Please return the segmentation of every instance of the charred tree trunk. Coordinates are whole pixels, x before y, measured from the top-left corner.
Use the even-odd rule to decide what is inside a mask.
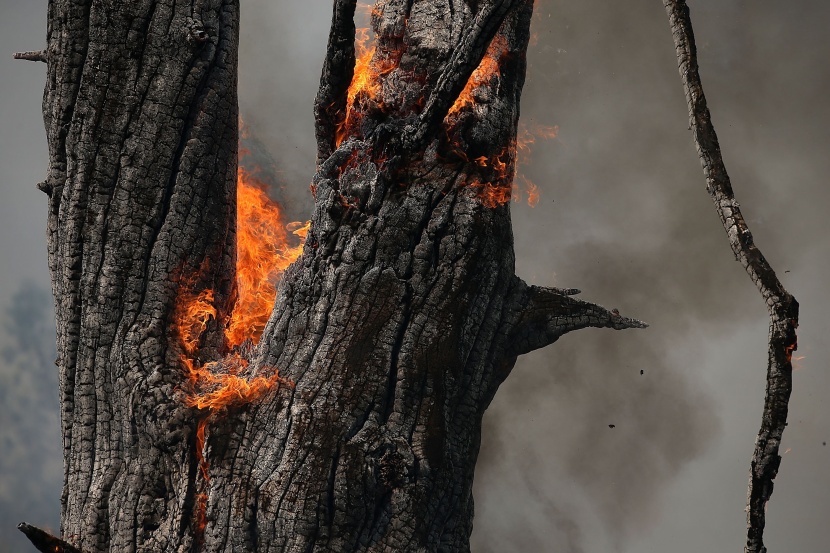
[[[50,1],[44,112],[49,144],[49,255],[57,312],[65,475],[62,503],[62,539],[83,551],[468,551],[473,514],[472,485],[483,412],[519,355],[551,343],[566,332],[587,327],[630,328],[643,324],[572,296],[579,291],[531,287],[515,275],[509,203],[532,0],[382,0],[373,8],[372,25],[378,37],[365,84],[355,85],[354,1],[336,0],[328,49],[315,110],[318,147],[314,213],[301,258],[285,272],[268,326],[236,376],[248,383],[279,371],[283,384],[210,412],[191,406],[187,398],[205,384],[188,380],[172,319],[183,294],[210,289],[213,315],[200,332],[197,362],[220,361],[231,352],[221,333],[235,302],[235,221],[237,146],[236,66],[239,6],[236,0],[115,2],[100,0]]]

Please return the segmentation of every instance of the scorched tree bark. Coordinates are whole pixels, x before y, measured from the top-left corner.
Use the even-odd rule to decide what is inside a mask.
[[[509,202],[532,0],[380,0],[371,13],[377,39],[366,86],[355,88],[354,1],[336,0],[315,115],[317,142],[314,212],[302,255],[284,274],[270,321],[240,376],[246,379],[279,372],[284,382],[253,402],[237,402],[208,418],[204,445],[196,432],[206,414],[183,401],[189,386],[171,320],[183,289],[211,290],[216,315],[200,338],[199,363],[221,360],[228,352],[220,331],[235,303],[235,215],[237,152],[237,0],[169,1],[51,0],[49,4],[46,89],[43,103],[50,158],[47,180],[49,261],[56,300],[65,479],[62,501],[62,538],[57,541],[29,526],[23,528],[43,550],[73,546],[84,552],[163,551],[468,551],[473,515],[472,485],[483,413],[519,355],[550,344],[569,331],[587,327],[630,328],[643,324],[572,296],[579,291],[531,286],[515,276]],[[498,68],[473,74],[486,57]]]

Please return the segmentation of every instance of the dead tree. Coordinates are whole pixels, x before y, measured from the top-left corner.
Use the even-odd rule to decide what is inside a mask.
[[[799,303],[784,287],[768,262],[756,245],[735,197],[722,157],[717,135],[712,124],[698,69],[696,48],[688,6],[684,0],[664,0],[674,39],[681,77],[689,109],[690,125],[707,184],[707,190],[713,201],[736,259],[740,262],[761,294],[770,316],[766,391],[762,420],[750,466],[750,475],[747,496],[747,532],[746,553],[763,553],[767,551],[763,543],[766,505],[770,498],[781,460],[779,450],[783,432],[787,424],[788,404],[792,388],[792,354],[797,348]]]
[[[644,324],[574,297],[578,290],[534,287],[515,276],[509,205],[532,0],[380,0],[371,13],[377,44],[366,65],[355,62],[355,0],[336,0],[315,113],[318,164],[314,180],[315,208],[301,257],[284,274],[270,320],[255,348],[232,348],[223,333],[236,303],[237,48],[239,8],[237,0],[166,1],[50,0],[45,54],[49,72],[43,104],[50,159],[47,179],[49,261],[56,304],[65,475],[60,541],[26,525],[23,529],[42,550],[120,551],[468,551],[473,514],[472,484],[483,413],[518,356],[551,343],[567,332],[587,327],[630,328]],[[185,345],[177,321],[183,300],[197,293],[211,311]],[[221,405],[202,403],[229,374],[240,387]],[[185,358],[208,379],[191,378],[181,360]]]

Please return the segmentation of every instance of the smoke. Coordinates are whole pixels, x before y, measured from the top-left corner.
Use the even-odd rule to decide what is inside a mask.
[[[623,332],[584,330],[521,359],[487,412],[476,479],[476,516],[472,549],[481,553],[520,551],[665,550],[685,538],[692,550],[738,548],[742,540],[746,470],[760,414],[765,362],[766,314],[757,292],[734,260],[705,189],[691,137],[667,19],[660,1],[624,2],[537,0],[521,118],[527,125],[558,125],[559,137],[535,144],[531,161],[519,170],[540,187],[541,201],[535,209],[513,204],[518,274],[531,283],[582,288],[585,298],[651,322],[648,330]],[[803,9],[785,8],[770,1],[708,0],[692,3],[704,81],[736,190],[760,245],[780,271],[806,266],[805,255],[824,237],[821,212],[830,204],[827,190],[817,185],[818,144],[826,144],[827,106],[814,73],[819,65],[826,78],[826,65],[815,51],[828,8],[805,1]],[[256,1],[243,4],[240,95],[243,116],[274,157],[287,189],[299,190],[304,198],[314,163],[312,106],[324,54],[331,4]],[[810,230],[782,226],[781,207],[792,193],[781,182],[803,182]],[[813,537],[786,537],[812,547],[822,525],[817,524]],[[776,88],[770,80],[774,71],[779,84],[801,82],[811,85]],[[810,151],[784,147],[787,140],[807,145]],[[808,238],[796,248],[789,241],[795,235]],[[784,141],[771,130],[791,132]],[[805,113],[820,108],[822,118]],[[716,501],[722,490],[730,499]]]
[[[740,467],[737,488],[744,486],[752,442],[760,420],[765,360],[765,310],[753,286],[733,257],[707,194],[690,133],[666,15],[659,2],[624,3],[537,1],[528,79],[523,98],[523,117],[560,128],[556,142],[537,146],[535,158],[525,172],[540,186],[541,200],[535,211],[515,205],[514,224],[519,274],[534,283],[581,288],[587,298],[650,322],[649,330],[628,332],[582,331],[521,360],[487,412],[475,490],[479,508],[473,547],[479,551],[535,551],[626,550],[660,524],[664,497],[686,468],[716,445],[726,425],[750,408],[753,415],[734,458]],[[704,81],[740,200],[765,252],[782,273],[826,239],[820,233],[794,248],[791,233],[779,226],[789,187],[774,185],[797,174],[825,211],[827,192],[818,183],[815,159],[786,159],[800,154],[765,132],[772,110],[787,109],[793,119],[781,122],[805,131],[816,125],[815,140],[828,133],[802,111],[815,109],[817,85],[777,89],[763,84],[773,70],[788,73],[792,83],[809,83],[820,58],[772,37],[787,34],[800,18],[791,10],[732,1],[692,3]],[[753,387],[749,403],[730,403],[708,374],[725,349],[746,352],[745,366],[720,365],[722,373],[741,369]],[[754,324],[758,343],[739,339],[734,332]],[[743,512],[736,512],[733,540],[740,545]],[[710,538],[697,532],[692,550],[724,548],[704,546]],[[571,525],[561,525],[562,513],[581,530],[575,544]],[[556,508],[547,524],[534,520],[552,505]],[[724,110],[724,99],[741,102]],[[735,120],[742,128],[722,125]]]
[[[540,187],[541,200],[535,209],[513,204],[518,274],[534,284],[579,287],[585,298],[650,322],[650,329],[634,331],[583,330],[520,359],[486,415],[475,489],[477,511],[472,548],[480,553],[539,552],[739,550],[743,539],[745,489],[749,458],[760,417],[766,354],[766,312],[748,278],[733,258],[706,192],[690,133],[666,15],[659,1],[536,0],[529,71],[521,110],[524,122],[559,126],[559,138],[535,144],[531,161],[520,170]],[[803,307],[799,354],[806,356],[796,377],[782,466],[768,513],[767,539],[770,551],[822,551],[830,494],[828,472],[830,405],[821,392],[829,389],[826,313],[830,310],[824,283],[830,270],[830,239],[828,234],[830,113],[826,36],[830,5],[813,0],[782,3],[769,0],[690,0],[704,83],[734,187],[758,243]],[[241,5],[240,107],[264,169],[276,175],[288,220],[306,219],[311,207],[308,184],[314,169],[313,102],[319,80],[331,14],[331,2],[249,0]],[[57,377],[49,354],[44,368],[7,328],[5,341],[19,353],[0,370],[0,436],[5,450],[0,463],[0,550],[17,519],[56,525],[60,484],[60,443],[57,418]],[[3,194],[15,211],[2,219],[4,294],[20,277],[10,259],[43,249],[43,231],[21,232],[8,221],[43,221],[42,195],[31,188],[46,167],[45,148],[34,176],[10,176],[5,171],[33,155],[21,136],[43,136],[36,105],[26,122],[3,125]],[[41,85],[22,78],[38,71],[18,62],[4,70],[3,117],[21,113],[20,103]],[[33,15],[28,28],[15,18],[18,42],[5,44],[3,52],[43,47],[19,37],[43,35],[42,6],[25,4]],[[15,13],[25,11],[22,2],[4,3],[3,14]],[[41,203],[20,201],[24,185]],[[37,327],[28,318],[18,329]]]
[[[10,304],[3,314],[3,326],[7,338],[0,350],[0,426],[0,476],[0,544],[22,547],[25,541],[14,526],[18,522],[25,520],[36,521],[40,525],[58,528],[62,471],[61,445],[59,420],[57,372],[54,365],[55,354],[55,331],[51,295],[47,288],[25,281],[13,295]]]

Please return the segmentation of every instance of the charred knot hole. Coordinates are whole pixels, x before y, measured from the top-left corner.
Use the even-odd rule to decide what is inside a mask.
[[[410,476],[410,472],[408,464],[402,454],[394,450],[386,450],[381,456],[377,465],[377,475],[378,481],[384,489],[390,490],[401,487],[406,484]]]
[[[200,45],[205,43],[208,39],[209,35],[204,25],[201,21],[190,19],[188,22],[188,32],[187,37],[189,42],[192,44]]]

